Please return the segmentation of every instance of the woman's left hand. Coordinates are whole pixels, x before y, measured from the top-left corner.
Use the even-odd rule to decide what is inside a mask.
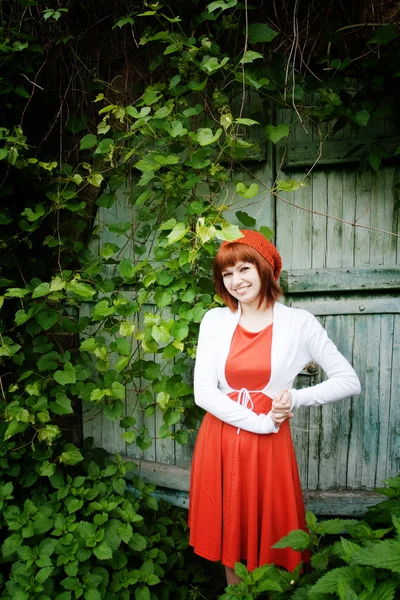
[[[287,389],[281,391],[273,398],[271,413],[272,411],[272,418],[276,425],[280,425],[287,419],[293,417],[293,413],[290,411],[292,399],[291,394]]]

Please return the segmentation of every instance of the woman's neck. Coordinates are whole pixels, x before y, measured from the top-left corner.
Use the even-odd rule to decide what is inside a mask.
[[[241,313],[239,321],[239,324],[249,331],[255,332],[260,331],[273,322],[273,305],[262,305],[259,309],[257,306],[242,304],[241,307]]]

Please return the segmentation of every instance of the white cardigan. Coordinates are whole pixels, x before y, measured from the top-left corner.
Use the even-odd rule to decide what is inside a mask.
[[[302,406],[322,405],[360,394],[361,390],[359,379],[353,368],[328,337],[326,331],[312,314],[304,310],[291,308],[275,302],[273,320],[273,332],[271,354],[271,376],[268,385],[261,391],[272,399],[281,389],[289,389],[292,395],[292,409]],[[234,391],[227,383],[225,375],[225,366],[234,332],[241,314],[240,306],[235,313],[227,307],[212,309],[206,313],[201,323],[196,358],[194,377],[195,403],[216,417],[225,422],[241,429],[260,434],[275,433],[279,431],[274,424],[270,413],[258,415],[244,405],[231,399],[227,394]],[[292,388],[295,377],[310,361],[314,361],[322,367],[328,379],[317,385],[298,390]]]

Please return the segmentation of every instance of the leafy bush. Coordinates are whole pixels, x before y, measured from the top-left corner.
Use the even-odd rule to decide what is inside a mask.
[[[276,549],[289,547],[301,551],[308,549],[312,552],[310,565],[305,567],[302,574],[300,566],[293,574],[271,565],[262,566],[249,573],[241,563],[235,566],[235,573],[243,579],[238,586],[229,586],[219,600],[252,599],[265,596],[265,592],[270,592],[270,599],[277,600],[288,597],[298,600],[327,600],[328,598],[344,600],[393,600],[399,597],[400,591],[400,475],[387,481],[389,487],[377,489],[388,498],[368,510],[363,520],[333,519],[319,522],[313,512],[307,511],[308,533],[300,530],[292,531],[275,545]]]
[[[127,600],[133,597],[138,600],[177,598],[184,600],[200,589],[204,592],[210,578],[188,548],[186,511],[172,508],[163,501],[159,504],[151,493],[155,488],[146,485],[135,475],[136,465],[117,456],[113,462],[101,449],[93,449],[86,443],[83,460],[74,465],[60,468],[49,462],[45,452],[36,449],[37,459],[41,458],[41,467],[37,468],[25,448],[8,456],[3,447],[0,474],[0,523],[2,579],[0,583],[0,592],[2,600],[70,600],[81,597],[87,600]],[[136,494],[127,485],[127,475],[137,490]],[[66,444],[64,454],[75,452]]]

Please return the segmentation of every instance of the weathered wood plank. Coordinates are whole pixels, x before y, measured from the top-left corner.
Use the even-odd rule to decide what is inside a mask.
[[[290,429],[296,453],[300,479],[303,487],[307,486],[309,464],[308,463],[309,441],[309,423],[310,411],[305,408],[301,408],[301,409],[294,411],[294,416],[290,423]],[[314,378],[308,375],[300,375],[295,379],[294,387],[297,389],[308,387],[313,384]]]
[[[343,219],[349,222],[355,222],[355,203],[357,179],[357,173],[352,170],[343,169],[342,196],[342,201],[343,207],[342,211]],[[342,258],[341,267],[354,267],[355,228],[345,225],[342,240]]]
[[[344,490],[339,490],[335,491],[307,491],[303,492],[303,496],[306,509],[310,510],[318,515],[325,516],[335,516],[358,517],[362,516],[366,511],[370,507],[380,503],[384,498],[380,495],[370,492],[362,490],[355,492]]]
[[[357,178],[357,182],[355,192],[355,219],[358,225],[362,225],[371,226],[371,217],[370,213],[371,199],[371,173],[367,171]],[[370,243],[370,229],[357,227],[354,233],[355,237],[354,248],[354,265],[360,267],[368,266],[371,264]],[[379,224],[375,223],[372,225],[379,228]],[[374,264],[374,259],[371,263]]]
[[[326,232],[327,228],[327,218],[320,215],[313,215],[312,224],[312,268],[326,268],[327,240]],[[328,209],[327,204],[327,176],[325,172],[319,171],[313,173],[312,178],[312,210],[327,214]],[[282,284],[282,275],[281,282]]]
[[[319,481],[319,488],[325,490],[334,489],[338,487],[346,487],[347,479],[347,467],[348,439],[351,425],[350,420],[350,401],[337,402],[323,406],[321,413],[321,431],[319,449],[320,472]],[[331,339],[342,342],[344,337],[351,336],[353,323],[351,317],[327,317],[325,327]]]
[[[372,315],[364,320],[366,329],[366,344],[363,346],[365,366],[364,377],[362,381],[364,396],[364,420],[363,435],[359,442],[358,458],[361,464],[361,475],[362,487],[368,489],[372,489],[376,486],[377,464],[377,458],[379,446],[379,423],[381,415],[379,401],[379,383],[380,337],[380,315]]]
[[[387,441],[387,476],[391,476],[400,472],[400,404],[399,400],[400,384],[400,315],[394,316],[393,331],[393,347],[392,360],[390,365],[391,371],[391,379],[392,399],[390,408],[390,412],[388,416],[389,422],[389,433]]]
[[[306,508],[320,515],[336,515],[359,516],[363,514],[367,508],[381,502],[383,497],[372,492],[362,491],[355,492],[346,490],[326,491],[304,490],[303,495]],[[188,507],[189,503],[188,493],[190,488],[190,468],[183,468],[172,465],[161,465],[157,463],[151,463],[144,461],[139,461],[137,473],[148,483],[152,483],[158,487],[155,495],[159,498],[163,498],[177,506]]]
[[[371,137],[352,137],[345,139],[331,139],[326,141],[323,145],[322,150],[322,154],[318,161],[318,166],[335,165],[344,165],[358,162],[363,151],[363,148],[355,149],[361,144],[364,146],[370,144],[373,138]],[[302,167],[312,166],[316,160],[319,154],[320,141],[313,141],[310,139],[305,142],[289,142],[286,147],[280,143],[278,147],[278,153],[279,161],[283,163],[281,169],[286,170]],[[389,138],[382,138],[379,143],[386,147],[399,143],[400,139],[391,137]]]
[[[326,264],[328,268],[337,268],[342,266],[342,248],[345,234],[348,226],[336,219],[331,219],[327,218],[327,255]],[[327,173],[328,195],[327,213],[343,220],[343,197],[342,188],[343,186],[342,171],[334,171]]]
[[[377,452],[375,481],[380,487],[388,476],[387,468],[389,431],[389,422],[391,405],[398,402],[396,388],[392,386],[392,365],[394,326],[395,315],[381,315],[381,333],[379,349],[380,350],[379,363],[377,368],[379,375],[378,388],[374,396],[379,408],[379,420],[377,425],[378,429],[379,441]]]
[[[363,461],[362,457],[365,426],[365,387],[364,383],[366,374],[366,350],[368,342],[368,334],[367,321],[369,317],[363,316],[356,316],[354,322],[353,349],[353,355],[350,361],[358,375],[362,384],[361,393],[359,397],[352,399],[351,404],[351,428],[349,438],[348,467],[347,478],[347,489],[359,489],[365,488],[362,477],[362,465]]]
[[[388,313],[400,313],[400,298],[373,298],[353,300],[340,298],[340,299],[321,301],[310,302],[309,300],[304,301],[296,297],[291,304],[293,307],[300,308],[307,310],[315,315],[345,315],[358,314],[362,315]]]
[[[374,290],[383,290],[400,289],[400,268],[395,266],[382,266],[378,267],[367,267],[312,269],[301,269],[283,270],[280,277],[280,283],[284,292],[290,294],[317,292],[357,291]]]

